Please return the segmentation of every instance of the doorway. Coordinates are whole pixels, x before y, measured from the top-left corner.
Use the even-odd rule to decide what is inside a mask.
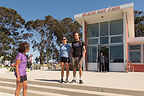
[[[99,50],[98,56],[100,56],[100,54],[102,51],[105,58],[105,71],[108,72],[109,70],[109,46],[101,46],[100,45]]]

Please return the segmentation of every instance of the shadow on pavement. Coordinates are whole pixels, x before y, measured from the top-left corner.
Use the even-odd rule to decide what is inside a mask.
[[[45,81],[50,81],[55,82],[59,82],[59,80],[54,80],[42,79],[36,79],[34,80]]]

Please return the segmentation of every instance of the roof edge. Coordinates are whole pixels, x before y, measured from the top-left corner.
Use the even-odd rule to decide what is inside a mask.
[[[109,12],[123,9],[131,7],[135,6],[134,5],[134,3],[127,3],[129,4],[125,4],[112,7],[102,9],[88,12],[74,15],[74,18],[79,18],[87,16],[99,14]]]

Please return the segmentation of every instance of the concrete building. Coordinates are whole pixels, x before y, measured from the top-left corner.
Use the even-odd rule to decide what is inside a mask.
[[[107,67],[109,71],[125,71],[126,61],[128,60],[133,61],[131,62],[138,65],[136,66],[135,67],[135,71],[142,71],[144,68],[143,69],[139,69],[139,65],[144,65],[144,39],[143,37],[135,38],[134,25],[134,6],[133,2],[128,4],[120,5],[113,7],[106,8],[98,10],[75,15],[74,17],[77,22],[82,25],[83,35],[83,42],[84,40],[86,45],[87,51],[86,58],[84,58],[83,69],[83,70],[87,70],[98,71],[98,64],[97,59],[101,51],[103,51],[108,60]]]

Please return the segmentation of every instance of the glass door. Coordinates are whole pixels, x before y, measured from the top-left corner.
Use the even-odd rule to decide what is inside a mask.
[[[100,56],[101,52],[102,52],[105,58],[105,71],[109,71],[109,46],[99,46],[98,49],[98,56]],[[98,69],[99,69],[99,68],[98,67]]]

